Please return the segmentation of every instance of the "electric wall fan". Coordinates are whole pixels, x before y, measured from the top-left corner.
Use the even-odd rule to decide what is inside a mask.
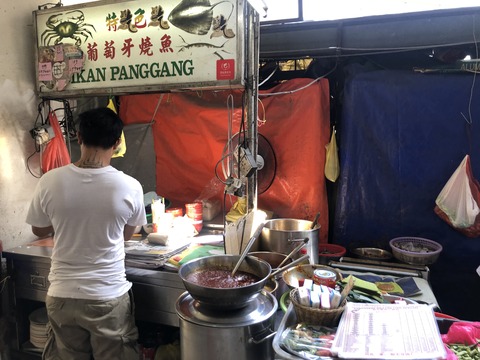
[[[257,157],[256,162],[253,156],[251,160],[257,164],[252,164],[255,169],[256,167],[257,175],[257,194],[261,194],[268,190],[274,181],[276,173],[276,157],[272,146],[265,136],[258,134],[257,151]],[[248,170],[244,170],[242,164],[246,155],[245,153],[241,154],[240,148],[246,148],[240,140],[239,134],[237,132],[233,137],[231,142],[234,154],[240,154],[235,156],[238,160],[234,170],[240,178],[240,173],[244,172],[248,172]]]

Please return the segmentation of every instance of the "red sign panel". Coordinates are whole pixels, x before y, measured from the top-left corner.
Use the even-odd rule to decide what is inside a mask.
[[[224,60],[217,60],[217,67],[216,65],[217,73],[217,80],[231,80],[235,79],[235,60],[233,59],[228,59]]]

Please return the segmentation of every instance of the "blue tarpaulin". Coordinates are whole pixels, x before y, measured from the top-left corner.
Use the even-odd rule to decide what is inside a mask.
[[[468,238],[451,227],[434,213],[435,200],[445,184],[466,155],[470,155],[474,177],[480,176],[480,79],[469,73],[418,73],[406,71],[367,71],[355,66],[349,70],[346,78],[341,119],[337,125],[341,172],[337,181],[334,222],[332,230],[332,241],[345,246],[375,246],[389,249],[389,240],[395,237],[406,236],[424,237],[438,242],[444,247],[438,261],[430,267],[430,282],[441,308],[445,313],[470,320],[480,320],[480,279],[475,270],[480,264],[480,238]]]

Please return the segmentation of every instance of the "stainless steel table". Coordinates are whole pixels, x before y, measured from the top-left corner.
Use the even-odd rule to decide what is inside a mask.
[[[45,246],[23,245],[10,249],[4,250],[1,256],[6,259],[7,265],[9,309],[9,320],[12,324],[12,341],[11,348],[17,351],[28,348],[29,336],[29,322],[28,315],[37,308],[43,306],[49,285],[48,278],[51,262],[51,247]],[[182,281],[176,272],[135,268],[127,267],[127,279],[132,282],[135,302],[135,312],[137,320],[178,327],[179,321],[175,308],[175,302],[180,295],[186,291]]]

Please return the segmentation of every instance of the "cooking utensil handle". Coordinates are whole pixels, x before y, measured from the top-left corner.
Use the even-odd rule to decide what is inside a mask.
[[[249,339],[249,342],[255,344],[259,344],[275,336],[277,332],[275,331],[274,331],[269,334],[259,339],[257,339],[253,338],[253,337]]]
[[[309,258],[309,255],[307,254],[299,258],[286,265],[281,268],[277,268],[277,270],[276,270],[269,275],[269,278],[271,278],[275,276],[289,268]]]
[[[289,239],[286,241],[291,242],[305,242],[307,238],[298,238],[294,239]]]
[[[279,269],[283,264],[285,264],[288,259],[289,259],[299,251],[300,251],[300,249],[304,247],[309,240],[308,236],[307,238],[303,239],[302,238],[302,243],[300,244],[289,253],[278,266]]]
[[[311,230],[313,230],[316,226],[320,216],[320,212],[318,212],[315,217],[311,225]]]
[[[248,253],[253,244],[257,238],[260,234],[265,224],[263,221],[258,227],[255,232],[249,240],[239,259],[237,263],[232,271],[232,276],[234,276],[243,261]]]

